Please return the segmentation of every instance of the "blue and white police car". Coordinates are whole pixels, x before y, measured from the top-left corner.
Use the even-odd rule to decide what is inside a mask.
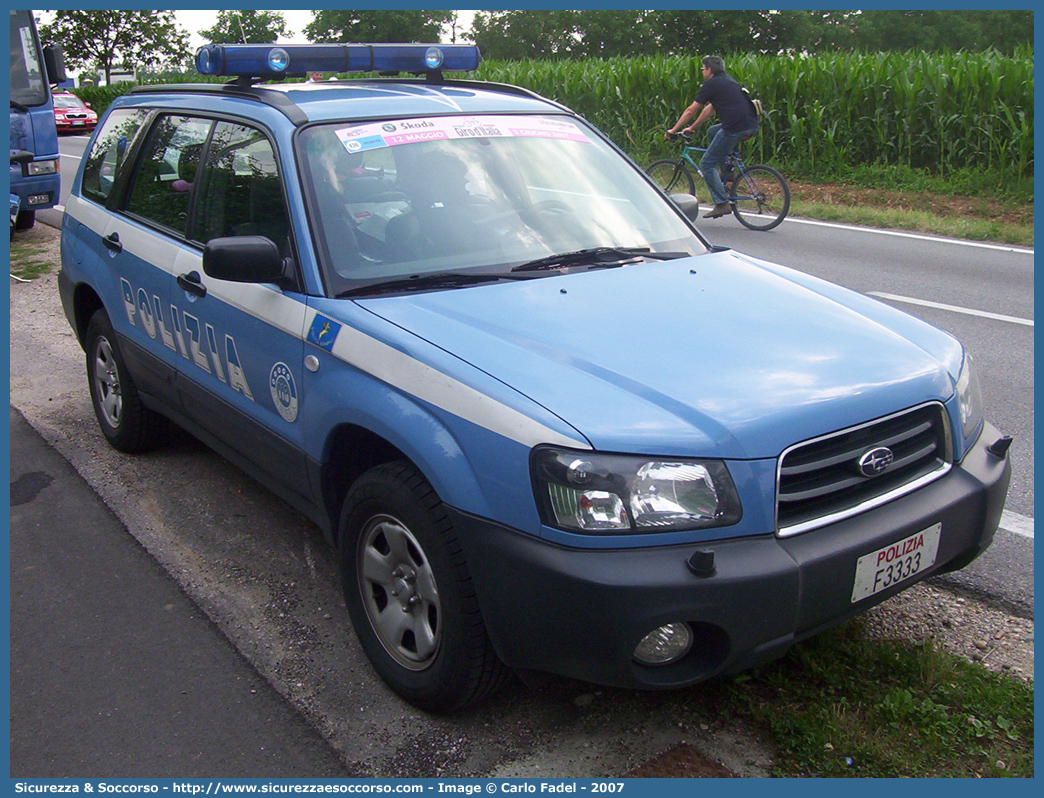
[[[320,525],[339,553],[345,597],[357,637],[381,677],[409,702],[437,712],[462,707],[498,689],[512,672],[549,672],[609,685],[654,688],[682,686],[756,665],[927,577],[967,565],[992,542],[1010,479],[1007,438],[985,421],[972,361],[953,337],[881,303],[793,270],[709,245],[686,216],[686,198],[668,198],[603,135],[565,107],[520,88],[454,78],[480,62],[474,47],[414,45],[205,46],[196,56],[200,73],[230,77],[225,84],[139,87],[113,103],[101,120],[73,184],[62,231],[61,298],[86,354],[87,381],[102,433],[119,451],[138,452],[156,444],[168,419],[190,431]],[[270,80],[315,71],[405,74],[315,83]]]

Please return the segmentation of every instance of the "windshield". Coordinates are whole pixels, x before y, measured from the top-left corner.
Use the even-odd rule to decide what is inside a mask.
[[[350,125],[341,123],[303,129],[297,144],[328,291],[332,296],[370,285],[448,272],[472,276],[507,273],[512,267],[563,253],[609,248],[693,255],[705,252],[705,246],[655,188],[598,136],[573,119],[555,116],[487,116],[479,117],[438,117]]]
[[[35,29],[30,16],[32,12],[24,10],[10,10],[10,72],[11,76],[10,91],[11,102],[31,107],[45,104],[48,98],[48,90],[46,85],[39,51],[34,33]]]
[[[80,98],[75,95],[69,94],[55,94],[53,97],[53,105],[57,108],[82,109],[86,107],[84,102]]]

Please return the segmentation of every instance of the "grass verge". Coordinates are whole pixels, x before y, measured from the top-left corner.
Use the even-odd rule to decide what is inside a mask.
[[[1032,178],[1001,178],[991,171],[962,169],[939,175],[907,167],[891,166],[848,167],[825,179],[820,170],[798,165],[788,175],[792,190],[791,214],[805,218],[927,233],[948,237],[1032,247],[1034,243],[1034,187]]]
[[[32,240],[19,239],[25,234],[17,233],[11,242],[10,249],[10,273],[15,276],[24,280],[33,280],[50,271],[52,263],[48,260],[49,256],[44,245]]]
[[[861,620],[855,620],[796,647],[785,658],[722,683],[719,700],[759,725],[778,747],[777,775],[793,777],[1033,777],[1034,762],[1033,685],[1000,675],[941,650],[931,641],[919,643],[877,641],[865,637]]]
[[[1034,244],[1034,229],[1032,224],[1020,224],[998,219],[980,219],[938,215],[928,211],[898,208],[880,208],[863,205],[853,205],[820,201],[795,189],[789,214],[795,217],[888,229],[925,233],[950,238],[987,242],[1032,248]]]

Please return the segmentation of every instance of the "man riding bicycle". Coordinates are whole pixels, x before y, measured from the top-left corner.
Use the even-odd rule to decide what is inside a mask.
[[[737,81],[726,73],[723,59],[717,56],[705,56],[702,62],[705,82],[691,105],[687,107],[678,120],[664,135],[666,141],[681,131],[691,132],[716,112],[722,121],[709,128],[710,143],[700,162],[702,173],[715,205],[703,218],[715,218],[732,213],[718,169],[724,158],[742,142],[758,131],[758,116],[751,100]],[[693,116],[697,116],[693,123],[683,128]]]

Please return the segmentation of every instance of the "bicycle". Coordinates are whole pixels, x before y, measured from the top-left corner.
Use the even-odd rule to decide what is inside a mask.
[[[728,194],[726,201],[731,205],[733,214],[740,223],[751,230],[766,231],[778,226],[788,214],[791,199],[789,186],[783,175],[774,168],[764,165],[745,165],[738,148],[724,158],[722,165],[722,181]],[[683,142],[680,158],[657,160],[646,169],[647,175],[666,193],[686,193],[696,196],[696,184],[687,164],[703,179],[703,174],[696,153],[704,153],[707,149],[691,145],[692,133],[680,133],[671,137],[672,141],[680,138]]]

